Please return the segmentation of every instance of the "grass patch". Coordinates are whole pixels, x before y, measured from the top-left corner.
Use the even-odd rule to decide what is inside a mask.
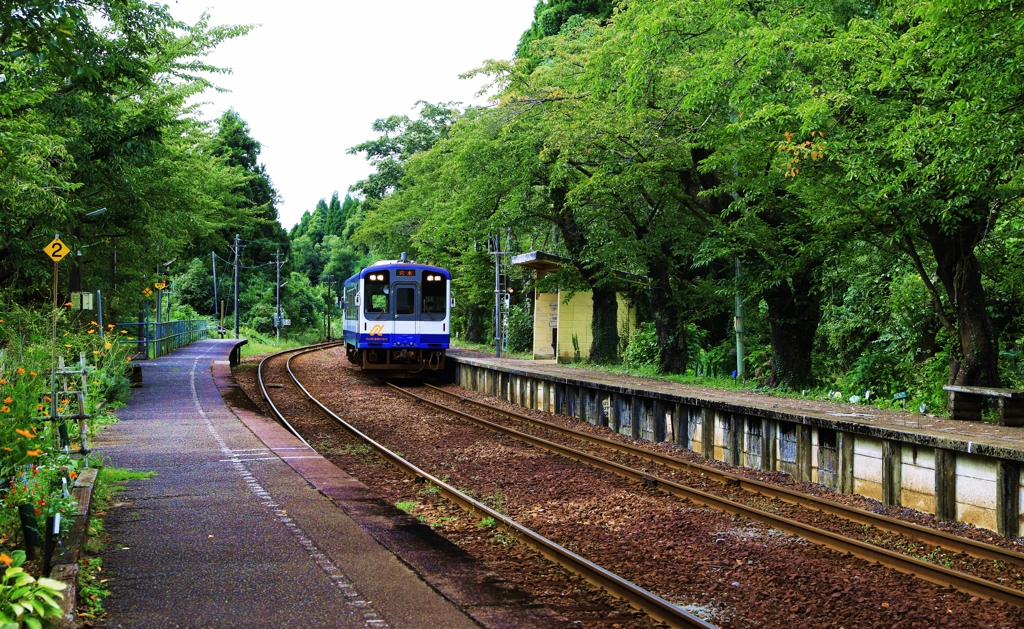
[[[406,513],[412,515],[418,505],[418,503],[414,501],[402,501],[395,503],[396,507]]]

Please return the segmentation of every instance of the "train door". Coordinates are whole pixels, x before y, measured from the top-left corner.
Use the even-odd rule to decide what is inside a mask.
[[[439,273],[427,271],[423,273],[421,311],[419,318],[419,330],[421,337],[421,342],[428,347],[447,347],[448,337],[450,333],[448,329],[448,309],[449,303],[448,282],[446,277]]]
[[[418,296],[418,284],[411,282],[396,282],[392,288],[394,296],[395,342],[403,345],[410,344],[419,344],[415,336],[419,332],[417,324],[419,312],[417,294]]]

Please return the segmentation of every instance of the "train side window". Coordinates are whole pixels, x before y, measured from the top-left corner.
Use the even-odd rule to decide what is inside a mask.
[[[425,273],[422,285],[422,300],[421,311],[426,319],[435,320],[444,318],[446,313],[447,289],[447,281],[445,277],[436,273]]]
[[[396,314],[403,315],[411,315],[415,313],[415,289],[412,287],[398,287],[396,295]]]

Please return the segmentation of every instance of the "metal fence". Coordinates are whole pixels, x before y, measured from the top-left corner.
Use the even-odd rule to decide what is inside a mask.
[[[206,339],[212,333],[216,333],[218,328],[215,322],[205,319],[198,320],[182,320],[157,323],[153,322],[143,323],[136,322],[118,323],[116,328],[128,330],[130,335],[134,337],[138,346],[138,353],[141,358],[155,359],[177,349],[197,341]]]

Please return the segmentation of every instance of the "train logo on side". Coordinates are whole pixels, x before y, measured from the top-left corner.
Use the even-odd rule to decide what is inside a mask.
[[[369,336],[374,337],[378,336],[382,336],[384,326],[379,324],[373,327],[369,332]]]

